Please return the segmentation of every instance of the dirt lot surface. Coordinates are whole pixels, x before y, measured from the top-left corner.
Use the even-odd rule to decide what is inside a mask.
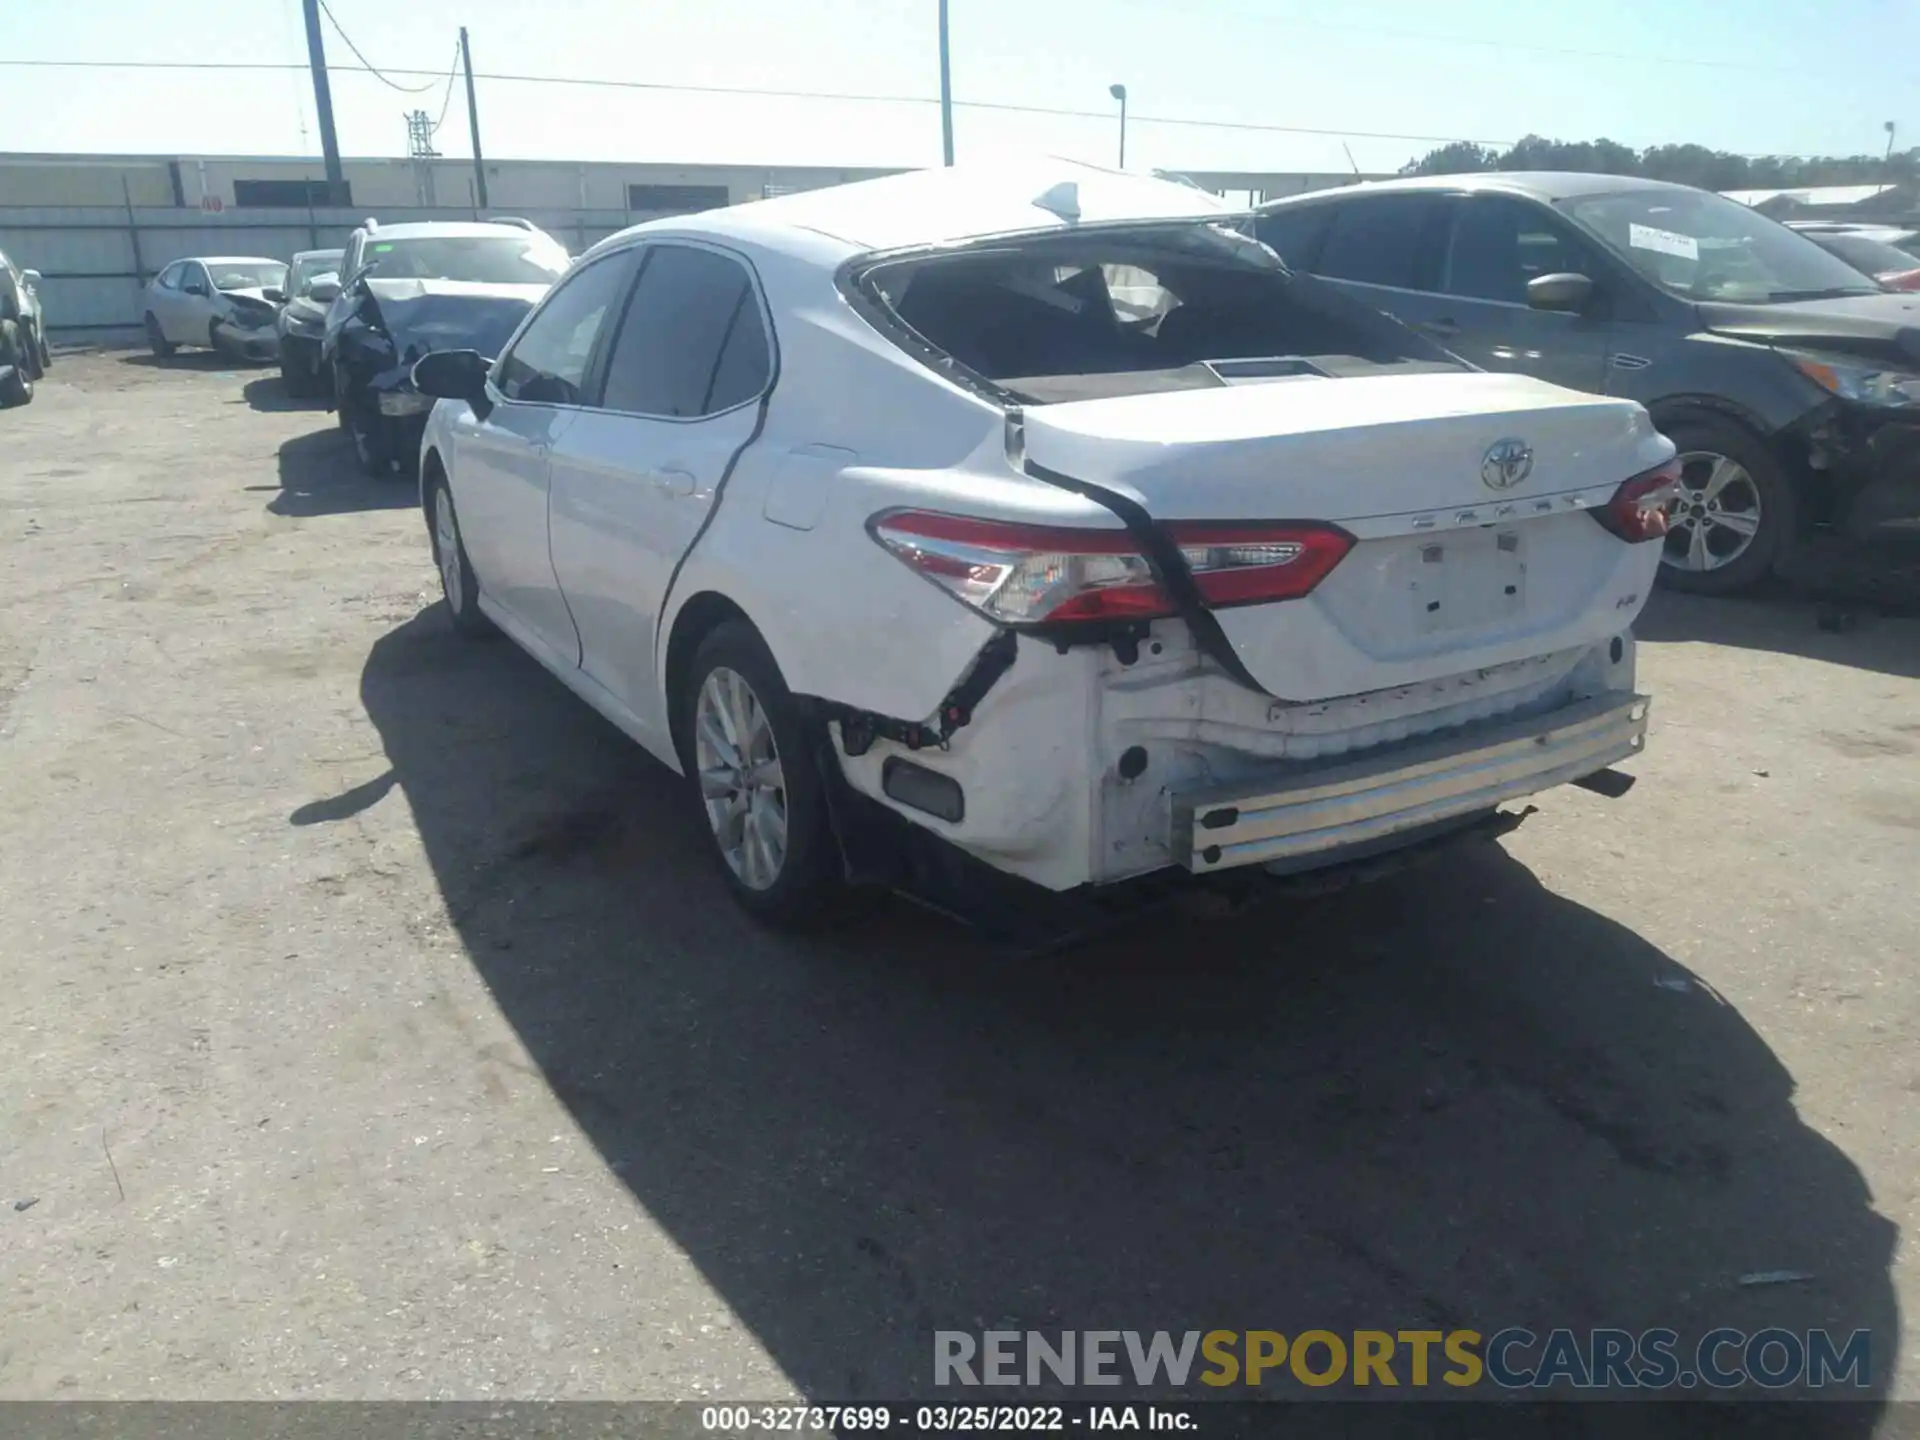
[[[929,1391],[935,1328],[1501,1328],[1871,1328],[1875,1392],[1920,1397],[1920,1261],[1909,1238],[1920,1217],[1920,621],[1847,614],[1823,629],[1808,602],[1657,603],[1641,626],[1656,735],[1624,800],[1561,790],[1509,839],[1377,885],[1229,924],[1163,924],[1036,963],[990,953],[963,931],[895,902],[829,938],[775,939],[730,910],[675,782],[506,643],[463,643],[448,630],[410,489],[355,478],[331,416],[285,402],[277,378],[204,361],[100,353],[61,360],[31,408],[0,414],[0,1397],[905,1397]]]

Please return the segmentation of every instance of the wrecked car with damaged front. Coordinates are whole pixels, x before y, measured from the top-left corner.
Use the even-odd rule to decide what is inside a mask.
[[[545,233],[518,224],[430,222],[384,226],[371,220],[351,237],[341,260],[339,291],[328,307],[320,347],[320,369],[341,425],[352,439],[360,466],[374,476],[413,471],[431,399],[413,388],[411,368],[424,355],[441,350],[469,350],[492,357],[569,263],[568,253]]]
[[[1117,897],[1141,884],[1254,889],[1511,827],[1500,805],[1569,782],[1617,794],[1646,733],[1631,626],[1653,582],[1674,484],[1674,451],[1637,404],[1475,370],[1393,321],[1286,267],[1213,197],[1164,181],[1050,162],[902,175],[637,226],[586,253],[498,356],[438,350],[414,366],[418,388],[439,398],[423,440],[421,490],[432,552],[456,629],[504,632],[663,763],[688,776],[701,828],[738,903],[773,922],[809,919],[848,883],[891,885],[960,909],[969,895]]]

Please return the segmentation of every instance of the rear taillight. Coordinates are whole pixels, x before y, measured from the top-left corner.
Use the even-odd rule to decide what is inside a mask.
[[[875,515],[868,527],[877,543],[961,601],[1002,623],[1023,625],[1160,618],[1174,614],[1177,608],[1128,532],[1030,525],[917,510],[898,510]],[[1354,543],[1351,536],[1335,527],[1308,523],[1174,522],[1164,528],[1182,553],[1205,603],[1219,607],[1276,602],[1305,596],[1337,565]]]
[[[1895,291],[1910,292],[1920,289],[1920,268],[1885,273],[1876,277],[1883,286]]]
[[[1677,458],[1655,469],[1630,478],[1621,485],[1604,508],[1589,512],[1608,530],[1630,544],[1665,537],[1669,527],[1669,509],[1679,496],[1681,469]]]

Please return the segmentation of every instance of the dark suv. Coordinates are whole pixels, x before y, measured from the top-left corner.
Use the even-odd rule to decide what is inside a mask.
[[[1890,293],[1804,237],[1731,200],[1684,186],[1592,174],[1496,173],[1365,184],[1279,202],[1256,213],[1255,232],[1290,265],[1335,283],[1485,369],[1526,373],[1569,387],[1638,399],[1681,451],[1683,482],[1664,556],[1663,579],[1677,588],[1731,594],[1760,580],[1810,525],[1866,527],[1893,516],[1920,514],[1920,297]]]

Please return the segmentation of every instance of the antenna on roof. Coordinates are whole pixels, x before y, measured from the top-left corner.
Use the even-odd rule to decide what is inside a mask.
[[[1342,146],[1356,179],[1363,178],[1351,152],[1350,146],[1343,141]]]

